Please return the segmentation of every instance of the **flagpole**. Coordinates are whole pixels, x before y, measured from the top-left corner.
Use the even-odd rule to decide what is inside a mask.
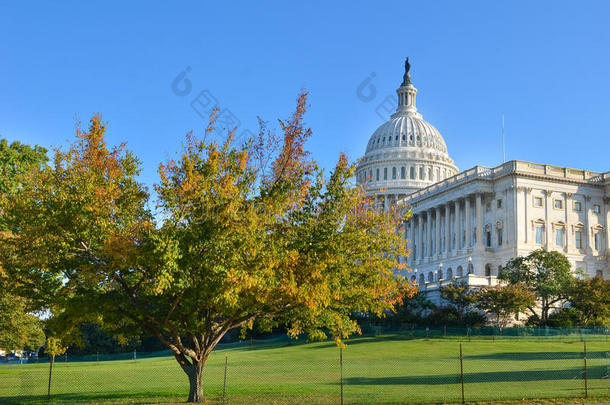
[[[502,147],[503,159],[503,163],[507,162],[506,161],[505,148],[505,141],[504,122],[504,113],[502,113]]]

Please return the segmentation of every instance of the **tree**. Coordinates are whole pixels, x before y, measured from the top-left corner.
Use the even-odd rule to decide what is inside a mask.
[[[47,339],[45,351],[48,354],[50,362],[49,374],[48,385],[48,396],[47,401],[50,402],[51,389],[51,385],[52,369],[54,363],[55,357],[62,354],[66,352],[66,347],[62,345],[61,340],[56,338],[51,337]]]
[[[495,326],[501,330],[507,326],[510,316],[521,312],[535,304],[535,294],[525,286],[520,284],[509,284],[499,286],[482,288],[475,293],[474,298],[474,302],[476,307],[494,316],[494,320]]]
[[[14,294],[17,280],[9,277],[0,264],[0,347],[15,350],[26,349],[33,350],[43,345],[45,337],[41,320],[30,313],[31,307],[30,303],[24,298]],[[32,171],[40,170],[47,162],[46,149],[38,146],[31,147],[17,142],[8,143],[6,139],[0,139],[0,200],[18,191],[22,176]],[[3,214],[0,208],[0,234],[6,237],[11,237],[3,220]]]
[[[575,311],[580,325],[593,326],[606,326],[610,325],[610,280],[604,280],[601,276],[582,280],[575,280],[573,286],[569,289],[568,298],[570,305]]]
[[[7,349],[18,350],[35,350],[43,345],[45,337],[41,320],[35,316],[27,312],[27,303],[24,298],[3,292],[0,296],[0,347]]]
[[[567,258],[559,252],[541,249],[531,252],[528,256],[515,258],[509,261],[500,273],[499,278],[513,284],[524,284],[536,294],[540,315],[533,304],[527,308],[541,325],[546,325],[550,311],[567,298],[574,279],[571,273],[571,266]]]
[[[467,308],[473,304],[473,299],[474,297],[473,292],[465,282],[458,283],[453,283],[440,288],[439,291],[441,298],[448,302],[451,306],[455,308],[458,320],[458,323],[462,323],[466,312]]]
[[[217,141],[212,138],[214,116],[203,140],[189,134],[180,158],[160,166],[160,182],[156,187],[159,224],[148,209],[149,196],[144,186],[136,182],[140,162],[122,146],[108,150],[104,140],[105,126],[98,115],[92,118],[88,131],[77,129],[77,142],[65,152],[55,151],[54,166],[28,177],[17,196],[4,205],[14,237],[0,239],[0,261],[11,271],[32,282],[63,280],[54,286],[54,296],[44,295],[38,302],[47,302],[53,314],[50,326],[64,332],[67,339],[78,334],[78,325],[87,320],[98,324],[121,339],[144,330],[162,341],[171,351],[190,381],[189,402],[203,402],[203,371],[209,355],[221,338],[232,328],[251,328],[255,320],[266,327],[284,323],[293,338],[303,334],[313,339],[325,338],[328,332],[337,342],[360,330],[350,315],[356,311],[380,314],[398,304],[415,289],[393,271],[405,267],[395,259],[408,254],[397,228],[406,219],[395,211],[377,212],[363,190],[351,184],[355,168],[343,155],[328,178],[309,157],[303,145],[312,132],[303,126],[307,94],[300,94],[294,116],[280,123],[283,135],[278,147],[273,132],[261,130],[259,136],[237,147],[231,134]]]

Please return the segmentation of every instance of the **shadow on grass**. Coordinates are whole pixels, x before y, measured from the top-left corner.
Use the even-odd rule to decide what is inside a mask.
[[[464,359],[489,360],[514,360],[518,361],[541,360],[554,360],[575,359],[573,360],[583,359],[583,352],[574,351],[572,352],[510,352],[494,353],[475,355],[464,355]],[[594,352],[587,352],[587,359],[605,359],[610,352],[600,351],[596,351]]]
[[[571,369],[549,370],[506,371],[498,372],[483,372],[465,373],[464,380],[465,384],[474,383],[534,381],[571,380],[582,380],[583,376],[583,368],[569,368]],[[350,377],[344,379],[344,383],[348,385],[435,385],[460,384],[460,375],[457,373],[455,374],[412,376],[382,377]],[[607,374],[606,366],[588,367],[588,379],[603,379]]]
[[[51,395],[51,403],[85,403],[89,404],[106,402],[110,403],[167,403],[170,399],[172,403],[181,402],[186,402],[188,392],[182,396],[165,392],[101,392],[97,393],[68,393]],[[20,396],[6,397],[0,396],[0,404],[26,404],[30,405],[39,404],[47,404],[47,395]],[[152,398],[155,402],[151,402]]]

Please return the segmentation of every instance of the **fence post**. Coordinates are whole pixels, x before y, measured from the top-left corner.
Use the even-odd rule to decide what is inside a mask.
[[[460,342],[460,370],[461,384],[462,404],[465,404],[464,383],[464,379],[463,364],[462,345]]]
[[[136,361],[136,349],[134,349],[133,356],[133,360]]]
[[[97,351],[96,354],[96,362],[99,362],[99,351]]]
[[[340,401],[341,405],[343,405],[344,401],[343,382],[343,357],[342,355],[343,349],[344,348],[340,347]]]
[[[445,323],[444,328],[444,337],[448,336],[447,335],[447,326]]]
[[[223,405],[225,404],[226,394],[226,386],[227,374],[228,358],[228,354],[225,354],[225,364],[224,373],[223,390],[222,403]]]
[[[588,390],[587,371],[587,358],[586,341],[583,342],[584,350],[583,354],[584,364],[584,382],[585,398],[588,398]]]
[[[430,337],[429,336],[429,327],[426,327],[426,338]]]
[[[53,355],[49,355],[50,363],[49,374],[48,387],[47,404],[50,404],[51,398],[51,384],[52,372],[52,368],[54,361],[55,356]]]

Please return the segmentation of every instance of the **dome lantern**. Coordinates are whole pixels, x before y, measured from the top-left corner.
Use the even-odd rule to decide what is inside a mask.
[[[357,182],[365,186],[369,195],[381,195],[386,204],[390,195],[393,201],[458,173],[458,169],[449,155],[444,139],[436,128],[424,120],[416,107],[416,96],[418,91],[411,82],[410,71],[411,66],[408,57],[405,62],[405,71],[401,85],[397,90],[398,103],[396,112],[391,115],[390,120],[378,127],[369,140],[366,151],[357,168]]]

